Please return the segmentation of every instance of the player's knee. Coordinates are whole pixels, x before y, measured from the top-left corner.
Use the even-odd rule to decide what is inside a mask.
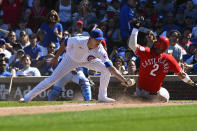
[[[48,97],[48,101],[55,101],[56,99],[60,94],[62,89],[60,87],[54,86],[53,88],[49,93]]]
[[[163,88],[161,88],[159,92],[159,97],[160,101],[164,102],[168,102],[170,98],[169,91],[168,93],[167,89]]]

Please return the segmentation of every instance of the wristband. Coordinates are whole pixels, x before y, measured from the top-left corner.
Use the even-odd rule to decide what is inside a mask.
[[[191,80],[189,76],[188,77],[187,73],[184,79],[181,79],[186,83],[190,80]]]

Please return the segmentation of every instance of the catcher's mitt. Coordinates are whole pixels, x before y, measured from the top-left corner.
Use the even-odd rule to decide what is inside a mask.
[[[125,92],[126,92],[129,86],[130,87],[134,85],[135,85],[135,80],[133,79],[127,79],[127,82],[122,82],[121,85],[122,85],[126,88],[122,91]]]
[[[127,79],[127,82],[123,82],[120,84],[126,87],[130,87],[134,85],[135,85],[135,80],[133,79]]]

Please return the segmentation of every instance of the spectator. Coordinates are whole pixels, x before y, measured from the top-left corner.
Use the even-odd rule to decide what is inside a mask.
[[[6,49],[10,51],[11,53],[15,53],[13,51],[13,45],[17,43],[16,33],[13,31],[9,31],[7,38],[7,40]]]
[[[21,31],[20,34],[20,40],[19,38],[20,44],[22,48],[23,49],[28,46],[30,45],[28,33],[27,35],[26,31]]]
[[[166,51],[166,53],[167,53],[173,56],[180,65],[182,62],[182,55],[186,54],[185,50],[179,45],[179,40],[181,35],[179,31],[177,30],[173,30],[169,33],[169,37],[170,43],[169,47]]]
[[[194,24],[193,25],[193,20],[191,15],[189,15],[185,17],[184,23],[184,27],[191,28],[193,28]]]
[[[8,24],[9,24],[12,29],[15,29],[17,26],[21,18],[21,13],[23,2],[25,0],[1,0],[0,3],[1,7],[2,5],[3,11],[3,23]]]
[[[118,28],[119,22],[114,20],[115,19],[109,19],[108,22],[109,22],[108,24],[108,28],[109,28],[107,32],[108,44],[107,43],[108,49],[108,53],[110,54],[114,46],[119,47],[123,46],[122,45],[122,43],[120,33],[120,29]]]
[[[5,61],[6,63],[6,70],[8,70],[9,72],[10,68],[6,61],[5,54],[4,53],[0,53],[0,61]]]
[[[128,73],[126,70],[124,58],[121,56],[116,56],[113,62],[114,65],[117,70],[123,75],[129,74]]]
[[[120,11],[120,34],[122,38],[122,46],[128,47],[127,46],[127,42],[130,35],[130,33],[133,27],[131,23],[133,23],[135,21],[134,16],[135,18],[134,9],[136,6],[136,4],[137,0],[128,0],[128,2],[124,4]]]
[[[94,24],[97,22],[97,18],[95,13],[91,10],[91,5],[89,4],[89,0],[82,0],[78,6],[78,12],[73,13],[73,21],[74,23],[79,20],[82,20],[84,23],[84,28],[87,29],[89,25]]]
[[[30,40],[30,45],[24,48],[25,54],[28,54],[30,56],[31,60],[33,63],[37,61],[40,57],[41,55],[42,57],[42,50],[41,46],[40,46],[35,42],[37,42],[37,38],[36,34],[33,34],[29,36]]]
[[[29,66],[31,65],[31,59],[29,55],[24,55],[22,58],[22,60],[23,68],[15,73],[17,74],[15,75],[20,76],[38,76],[36,77],[41,76],[39,70],[37,68]]]
[[[11,56],[11,54],[6,48],[6,41],[4,39],[0,39],[0,52],[5,54],[5,58],[7,62],[10,58]]]
[[[184,48],[186,52],[187,52],[189,45],[193,43],[189,40],[192,38],[192,29],[190,28],[185,28],[183,31],[183,37],[180,42],[180,46]]]
[[[160,0],[159,3],[157,3],[155,7],[156,7],[156,11],[157,11],[159,16],[164,16],[166,12],[173,12],[174,11],[174,7],[172,3],[173,2],[168,2],[168,0]]]
[[[72,23],[72,11],[71,4],[71,0],[58,0],[56,7],[56,10],[58,10],[58,14],[60,18],[60,23],[62,24],[63,28],[63,30],[68,30]]]
[[[183,29],[185,25],[184,23],[185,19],[184,12],[184,8],[182,7],[178,7],[176,14],[176,19],[175,24]]]
[[[196,16],[197,12],[197,11],[194,7],[193,1],[191,0],[187,0],[185,4],[186,4],[186,7],[184,11],[185,18],[187,16],[192,16],[190,17],[194,20],[193,21],[197,20],[197,14]]]
[[[189,58],[188,58],[184,64],[184,66],[183,66],[185,71],[189,74],[193,74],[194,75],[195,74],[196,76],[197,72],[197,48],[194,53],[194,55],[193,55]]]
[[[32,34],[32,30],[31,29],[26,27],[27,23],[26,25],[26,22],[22,21],[19,23],[19,27],[16,31],[16,35],[18,40],[20,38],[20,34],[22,31],[26,32],[27,35],[31,35]]]
[[[73,36],[89,36],[89,33],[85,31],[83,31],[83,28],[84,24],[82,20],[78,20],[76,23],[76,33],[75,31]]]
[[[146,24],[146,22],[144,25],[147,27],[148,26],[152,27],[150,28],[152,29],[155,24],[157,20],[157,16],[158,17],[154,7],[153,5],[147,3],[145,7],[146,7],[145,10],[145,12],[143,16],[146,18],[145,21],[146,19],[150,21]],[[149,22],[149,25],[146,25],[148,24]]]
[[[164,31],[167,31],[168,33],[172,30],[179,30],[177,31],[182,32],[181,28],[174,24],[175,20],[174,17],[175,19],[175,14],[174,16],[173,12],[167,12],[165,16],[165,23],[162,27]]]
[[[164,31],[162,27],[163,25],[163,16],[159,16],[155,24],[154,29],[154,35],[157,37],[162,36],[166,36],[167,32],[168,31]]]
[[[157,40],[157,39],[152,30],[149,30],[146,35],[145,38],[146,47],[151,48],[152,48],[154,44]]]
[[[45,56],[43,56],[39,58],[37,63],[36,66],[39,70],[41,74],[41,75],[46,76],[47,76],[51,75],[55,67],[51,66],[49,63],[49,62],[53,57],[54,59],[56,47],[55,43],[51,42],[48,47],[47,50],[48,50],[48,54]]]
[[[55,43],[57,48],[59,48],[60,44],[60,40],[62,39],[62,25],[59,23],[60,19],[56,11],[55,10],[51,10],[48,14],[47,17],[47,21],[43,23],[42,24],[38,33],[38,35],[40,35],[44,34],[44,39],[43,44],[42,46],[46,48],[47,48],[50,42],[54,42]]]
[[[6,71],[6,62],[4,60],[0,60],[0,77],[7,76],[11,76],[12,74],[10,72]]]
[[[23,50],[22,49],[18,49],[20,50],[17,50],[17,52],[11,56],[10,60],[9,58],[9,66],[16,69],[16,71],[19,71],[17,70],[22,69],[23,65],[22,64],[22,58],[25,54]]]
[[[194,55],[197,49],[197,44],[190,44],[187,51],[187,54],[183,55],[183,62],[184,62],[193,55]]]
[[[40,2],[42,1],[39,0],[33,0],[33,6],[27,9],[26,9],[25,13],[25,17],[26,21],[28,21],[27,27],[31,28],[31,30],[35,33],[36,33],[38,29],[41,25],[44,20],[45,20],[46,16],[48,13],[47,9],[44,7],[42,7]]]
[[[127,63],[128,75],[136,75],[138,71],[139,65],[139,58],[135,55],[133,51],[128,49],[127,51],[126,49],[125,55]]]

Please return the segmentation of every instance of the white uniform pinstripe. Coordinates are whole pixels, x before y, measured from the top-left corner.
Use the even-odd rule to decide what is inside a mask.
[[[107,97],[107,86],[108,86],[111,74],[110,73],[106,67],[104,63],[107,62],[111,62],[108,58],[107,54],[105,50],[101,44],[100,44],[98,48],[90,50],[89,50],[87,45],[89,38],[87,37],[72,37],[68,39],[67,46],[67,50],[66,54],[63,58],[62,60],[54,71],[52,75],[41,82],[33,89],[28,93],[24,96],[25,101],[29,101],[31,100],[43,91],[47,89],[53,85],[56,82],[61,79],[64,75],[68,73],[72,70],[78,67],[85,67],[89,69],[94,70],[101,72],[100,80],[100,84],[98,98],[103,98]],[[87,59],[91,57],[95,57],[95,59],[90,61]]]

